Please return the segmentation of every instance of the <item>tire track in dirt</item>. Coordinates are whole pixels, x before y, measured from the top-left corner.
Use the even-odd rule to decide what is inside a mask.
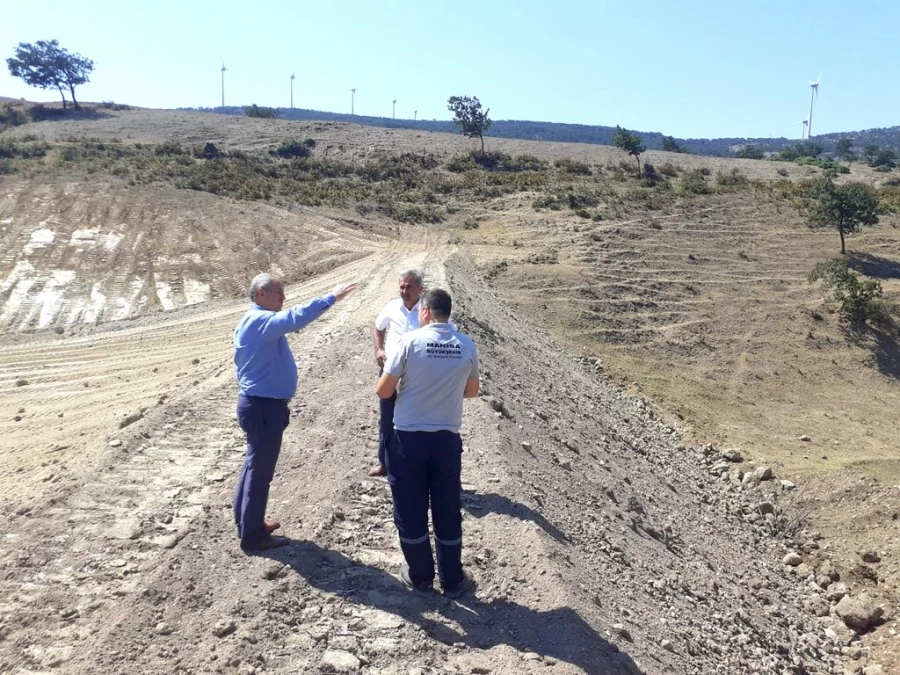
[[[0,401],[27,390],[30,394],[17,398],[27,408],[42,400],[46,406],[68,404],[71,415],[89,417],[93,429],[111,426],[89,412],[92,406],[112,396],[127,406],[158,395],[136,372],[167,368],[198,353],[210,364],[193,387],[173,395],[170,401],[147,412],[146,417],[122,433],[122,445],[107,449],[95,441],[83,449],[95,456],[83,464],[79,478],[57,492],[41,509],[18,506],[19,516],[6,509],[16,523],[7,523],[1,536],[13,545],[2,557],[0,567],[19,571],[0,582],[1,611],[22,628],[59,623],[23,652],[17,649],[12,662],[48,665],[69,658],[85,628],[73,625],[72,616],[98,612],[96,626],[103,626],[101,607],[109,597],[132,592],[141,573],[152,570],[189,530],[193,521],[214,506],[220,481],[231,482],[243,444],[242,434],[233,421],[234,383],[219,376],[230,371],[230,331],[244,307],[243,303],[193,318],[69,341],[63,349],[51,341],[5,352],[0,360]],[[304,299],[339,279],[361,278],[361,288],[291,340],[301,371],[317,352],[326,351],[349,330],[366,330],[374,317],[373,309],[395,294],[395,273],[401,268],[423,265],[433,253],[409,255],[401,245],[383,254],[352,262],[321,277],[288,287],[290,301]],[[22,466],[22,456],[31,453],[48,458],[44,445],[56,441],[52,434],[40,433],[41,441],[28,442],[13,455],[20,474],[35,467]],[[35,379],[17,390],[7,373],[13,369]],[[102,396],[85,398],[78,389],[84,383],[98,382]],[[70,382],[70,389],[53,398],[50,392],[64,380]],[[18,630],[7,623],[14,636],[0,647],[18,644]],[[76,460],[65,446],[57,453],[71,463]],[[172,395],[172,383],[156,382]],[[3,468],[4,483],[10,479],[9,467]],[[59,538],[47,533],[71,532]]]

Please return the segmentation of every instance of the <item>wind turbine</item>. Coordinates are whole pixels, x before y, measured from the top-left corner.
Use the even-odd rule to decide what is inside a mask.
[[[818,94],[818,88],[821,78],[821,72],[816,81],[808,81],[811,88],[811,93],[809,113],[807,120],[808,127],[807,132],[807,139],[811,139],[813,105],[814,99],[817,100]]]
[[[393,100],[392,115],[392,119],[395,119],[395,112],[396,104],[397,100],[395,99]]]
[[[355,102],[355,94],[356,88],[352,88],[351,91],[351,116],[355,115],[354,114]]]
[[[224,75],[227,69],[224,64],[224,60],[222,60],[221,73],[221,105],[223,109],[225,105],[224,92]]]
[[[414,110],[414,121],[418,120],[417,119],[417,110]]]
[[[805,133],[807,129],[808,124],[808,120],[804,119],[793,124],[790,126],[803,125],[803,129],[801,131],[801,139],[802,141],[805,137]]]
[[[294,108],[293,97],[293,90],[295,75],[293,71],[290,77],[291,82],[290,91],[290,106],[292,110]]]

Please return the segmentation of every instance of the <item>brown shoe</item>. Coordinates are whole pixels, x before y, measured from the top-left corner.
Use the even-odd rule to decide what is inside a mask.
[[[280,528],[281,526],[279,522],[275,520],[265,519],[264,522],[265,529],[270,533],[271,533]]]
[[[369,470],[368,475],[371,477],[382,477],[387,476],[387,469],[383,464],[379,464]]]
[[[255,544],[246,546],[242,545],[242,549],[247,552],[254,551],[261,551],[268,550],[284,546],[290,544],[290,539],[287,537],[268,535],[266,538]]]

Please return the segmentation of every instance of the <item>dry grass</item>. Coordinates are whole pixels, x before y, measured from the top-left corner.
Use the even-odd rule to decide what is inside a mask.
[[[34,143],[64,144],[83,136],[132,148],[134,143],[180,143],[188,147],[213,141],[225,152],[264,153],[289,138],[314,138],[316,160],[357,170],[401,154],[436,158],[439,167],[391,193],[405,209],[427,194],[444,219],[438,228],[451,228],[455,242],[466,244],[500,292],[536,321],[544,324],[574,351],[602,357],[610,373],[652,398],[695,439],[744,448],[755,455],[775,458],[799,473],[857,465],[883,477],[900,477],[900,466],[893,450],[897,432],[897,336],[878,330],[849,331],[823,304],[824,292],[805,281],[812,266],[837,252],[837,236],[808,230],[792,204],[781,196],[796,181],[822,174],[818,169],[781,163],[650,152],[643,157],[663,172],[664,181],[651,188],[629,175],[630,159],[612,147],[487,139],[488,148],[544,166],[540,172],[501,174],[447,172],[446,165],[475,146],[461,136],[372,128],[328,122],[289,122],[171,111],[105,111],[102,118],[49,121],[22,127],[5,137],[31,135]],[[882,278],[889,301],[900,295],[897,216],[886,215],[879,226],[849,240],[855,268]],[[368,221],[380,232],[390,234],[391,211],[367,212],[359,196],[382,188],[356,178],[325,195],[323,212],[365,228]],[[135,225],[167,219],[153,209],[157,187],[146,193],[139,180],[129,191],[143,206]],[[75,171],[69,180],[94,185],[109,166],[62,168],[56,163],[54,171]],[[229,260],[227,268],[245,270],[261,261],[259,243],[247,251],[254,260]],[[212,284],[214,295],[234,292],[233,283],[217,287],[214,269],[192,271]],[[882,184],[886,177],[855,165],[850,179]],[[56,185],[46,196],[70,192],[64,178],[41,178],[36,169],[34,181]],[[28,200],[24,198],[6,206],[5,216],[19,222]],[[291,193],[275,190],[274,203],[293,210]],[[163,208],[170,213],[178,198],[167,191]],[[151,256],[133,268],[135,276],[154,264]],[[171,165],[166,164],[150,177],[164,180]],[[198,241],[205,236],[201,230],[177,240]],[[125,195],[111,177],[108,192]],[[127,166],[120,182],[137,175]],[[186,205],[199,200],[183,190]],[[797,440],[802,433],[813,437],[810,444]],[[35,191],[34,182],[21,195]]]

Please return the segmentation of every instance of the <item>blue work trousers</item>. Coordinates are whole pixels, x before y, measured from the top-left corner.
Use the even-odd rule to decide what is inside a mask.
[[[396,391],[388,398],[379,398],[380,406],[379,434],[378,449],[378,463],[382,465],[386,465],[386,449],[393,437],[394,433],[394,412],[397,395]]]
[[[237,407],[238,420],[247,437],[247,449],[234,497],[233,505],[235,521],[242,547],[255,546],[269,535],[264,524],[270,484],[273,478],[282,442],[283,433],[289,422],[288,400],[240,395]]]
[[[428,513],[430,504],[439,578],[443,588],[453,588],[463,580],[461,560],[462,536],[461,497],[460,489],[462,442],[459,434],[450,431],[412,432],[397,430],[387,448],[387,470],[394,503],[394,521],[398,530],[402,551],[409,567],[411,580],[416,584],[429,584],[434,582],[435,568],[428,528]]]

